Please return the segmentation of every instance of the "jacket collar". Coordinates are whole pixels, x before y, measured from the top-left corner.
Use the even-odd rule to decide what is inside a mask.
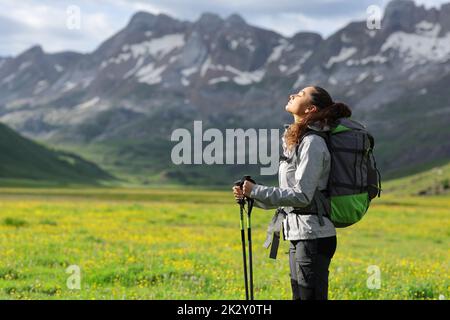
[[[321,121],[317,121],[313,123],[308,125],[308,129],[309,128],[316,131],[329,131],[331,129],[329,125],[322,126],[320,122]],[[291,124],[283,124],[284,128],[287,129],[290,125]]]
[[[313,123],[308,125],[308,129],[309,128],[315,131],[319,131],[321,132],[326,131],[330,131],[330,129],[331,129],[329,125],[321,125],[323,124],[319,121],[317,121]]]

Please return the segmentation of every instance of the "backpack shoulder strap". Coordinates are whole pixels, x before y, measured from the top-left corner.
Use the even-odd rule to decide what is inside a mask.
[[[325,141],[331,157],[332,157],[331,151],[332,151],[330,140],[331,132],[329,131],[317,131],[309,129],[303,136],[302,139],[308,135],[314,134],[322,137]],[[327,188],[322,192],[325,192],[326,196],[324,197],[328,198],[330,194],[331,186],[331,179],[329,179],[327,183]],[[300,143],[298,143],[295,149],[295,152],[297,158],[298,156],[298,151]]]
[[[298,155],[298,151],[300,144],[301,141],[307,136],[312,134],[320,136],[325,140],[326,144],[328,149],[330,149],[329,142],[330,132],[328,131],[319,131],[308,129],[304,135],[302,137],[297,145],[295,149],[295,153],[297,157]]]

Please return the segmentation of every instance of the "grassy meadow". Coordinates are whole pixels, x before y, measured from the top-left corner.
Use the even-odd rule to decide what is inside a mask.
[[[175,188],[159,189],[75,188],[69,189],[15,188],[0,188],[0,299],[243,299],[244,295],[238,206],[233,201],[231,191],[212,191],[179,189]],[[330,299],[449,299],[449,253],[450,223],[449,218],[450,196],[434,196],[420,197],[385,195],[380,199],[376,199],[363,221],[352,227],[338,230],[338,248],[330,269]],[[268,252],[262,246],[273,212],[255,208],[252,221],[253,235],[255,295],[256,299],[291,299],[290,292],[287,241],[281,244],[278,260],[268,259]],[[376,266],[380,269],[381,284],[379,289],[368,289],[368,266]],[[66,268],[77,265],[80,271],[80,290],[66,284],[71,275]]]

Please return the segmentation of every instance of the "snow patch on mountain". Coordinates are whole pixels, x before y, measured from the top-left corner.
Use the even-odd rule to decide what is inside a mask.
[[[341,49],[340,53],[336,56],[332,56],[325,65],[327,67],[325,68],[330,68],[333,64],[337,63],[342,62],[348,59],[352,56],[357,52],[357,48],[355,47],[345,47]]]
[[[384,76],[382,75],[376,75],[373,79],[374,82],[379,82],[383,80],[384,80]]]
[[[161,79],[161,74],[163,73],[167,66],[163,65],[159,67],[155,67],[154,63],[151,63],[143,67],[136,73],[136,77],[137,77],[139,82],[146,83],[150,85],[156,84],[161,82],[162,78]]]
[[[340,39],[342,40],[340,41],[344,43],[348,44],[346,43],[350,43],[353,41],[344,33],[342,33]]]
[[[3,79],[1,83],[4,84],[6,84],[10,82],[16,77],[16,73],[13,73],[9,75]]]
[[[48,81],[44,80],[41,80],[37,82],[33,91],[33,94],[38,94],[40,93],[47,88],[48,88],[49,85]]]
[[[30,61],[25,61],[27,62],[23,62],[19,67],[18,70],[21,71],[22,71],[27,68],[31,66],[32,64],[32,62]]]
[[[68,81],[64,83],[63,87],[62,92],[66,92],[71,90],[77,86],[77,83],[70,81]]]
[[[286,74],[289,75],[290,75],[294,73],[299,71],[300,70],[302,66],[305,62],[312,54],[312,50],[308,50],[310,51],[305,52],[302,57],[298,60],[297,64]]]
[[[92,82],[94,79],[94,77],[92,76],[89,76],[85,77],[85,78],[81,80],[81,84],[84,89],[88,87]]]
[[[425,20],[420,22],[415,25],[416,33],[424,36],[433,37],[437,37],[441,29],[441,27],[439,24],[435,24],[431,22]]]
[[[375,56],[370,56],[357,60],[351,59],[347,60],[346,65],[349,66],[353,66],[366,65],[370,63],[377,63],[382,64],[388,61],[388,58],[385,57],[380,55],[373,55]]]
[[[237,40],[233,39],[232,41],[231,39],[230,45],[232,50],[237,50],[235,49],[239,46],[239,42]]]
[[[134,59],[138,58],[140,56],[145,56],[149,54],[156,58],[161,58],[175,49],[179,48],[184,46],[185,42],[184,38],[184,34],[180,33],[170,34],[157,38],[152,39],[143,42],[122,47],[122,50],[126,51],[130,51]]]
[[[360,83],[366,79],[369,75],[371,73],[367,72],[365,72],[361,73],[358,77],[357,76],[356,83]]]
[[[432,61],[433,62],[444,62],[450,59],[450,33],[448,33],[443,37],[439,37],[435,36],[431,37],[427,35],[406,33],[402,31],[392,33],[381,47],[381,52],[385,52],[389,50],[394,50],[398,52],[400,58],[404,59],[404,62],[410,66],[422,62]]]
[[[198,66],[194,66],[192,67],[183,69],[181,72],[182,75],[181,82],[183,86],[187,86],[191,83],[190,82],[187,78],[188,78],[192,75],[198,72]]]
[[[366,34],[370,36],[369,37],[373,38],[373,36],[374,38],[377,32],[377,30],[366,30]]]
[[[420,95],[424,95],[428,93],[427,89],[426,88],[422,88],[419,92]]]
[[[234,74],[233,81],[237,84],[242,85],[246,85],[257,82],[261,81],[265,74],[265,70],[261,69],[256,70],[252,71],[243,71],[236,68],[230,65],[212,64],[211,57],[208,57],[201,66],[200,71],[200,76],[203,77],[205,76],[208,70],[223,71],[227,71]]]
[[[285,39],[280,39],[279,41],[279,45],[275,46],[273,49],[271,54],[268,58],[266,63],[269,64],[278,60],[279,60],[284,50],[286,50],[289,44],[287,40]]]
[[[128,71],[123,77],[125,79],[131,77],[133,75],[140,69],[144,62],[144,58],[142,57],[140,57],[133,68]]]
[[[255,47],[252,42],[252,39],[250,38],[239,37],[238,39],[231,39],[231,37],[230,36],[226,36],[226,40],[229,42],[229,46],[231,49],[232,50],[236,50],[239,46],[243,46],[247,48],[249,51],[254,52],[256,48]],[[212,45],[212,49],[215,49],[217,45],[214,42]]]
[[[230,81],[229,77],[224,76],[222,77],[214,78],[209,80],[208,83],[210,85],[211,85],[222,82],[226,82]]]
[[[118,56],[114,57],[102,62],[100,66],[100,69],[102,69],[109,65],[110,64],[120,64],[127,61],[131,58],[131,53],[120,53]]]
[[[101,103],[101,99],[96,96],[96,97],[77,105],[72,108],[61,108],[49,110],[43,113],[43,117],[44,121],[48,124],[58,126],[62,124],[76,125],[82,123],[93,116],[106,110],[110,107],[107,104]]]
[[[182,76],[181,81],[182,85],[185,86],[189,86],[190,82],[190,81],[183,77]]]
[[[188,77],[193,74],[197,72],[198,72],[198,67],[196,66],[195,66],[181,70],[181,74],[185,77]]]
[[[100,101],[100,98],[97,96],[89,100],[74,107],[74,109],[83,110],[91,109],[93,107]]]
[[[23,123],[24,119],[32,119],[35,115],[35,111],[33,110],[20,110],[16,111],[13,111],[1,116],[0,119],[1,122],[6,123],[10,126],[14,128],[15,127],[21,126]]]
[[[244,44],[243,45],[247,47],[247,48],[250,52],[254,52],[256,49],[255,45],[253,43],[251,38],[243,39],[245,38],[240,38],[240,42]]]
[[[212,64],[211,57],[208,57],[201,66],[200,69],[200,74],[202,77],[204,77],[208,70],[224,71],[226,67],[220,64]]]
[[[336,78],[332,76],[331,75],[328,79],[328,83],[332,85],[337,85],[338,82]]]
[[[303,74],[300,74],[297,79],[295,83],[293,84],[292,88],[295,89],[301,86],[305,80],[306,78],[307,77]]]
[[[234,82],[239,85],[248,85],[254,83],[260,82],[263,78],[265,74],[265,70],[262,69],[253,71],[242,71],[235,68],[231,66],[227,65],[226,67],[225,65],[225,70],[235,74],[236,76],[232,78]]]
[[[55,64],[54,67],[57,72],[62,72],[64,69],[61,65],[57,64]]]
[[[203,63],[200,70],[200,76],[203,77],[204,77],[208,69],[212,66],[211,63],[211,59],[209,56]]]
[[[180,55],[173,55],[175,56],[171,56],[169,60],[169,64],[172,64],[177,61],[180,57]]]

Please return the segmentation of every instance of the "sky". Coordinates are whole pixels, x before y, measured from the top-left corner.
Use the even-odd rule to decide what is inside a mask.
[[[376,5],[383,9],[390,0],[245,0],[81,0],[0,0],[0,56],[14,56],[34,45],[40,44],[45,51],[50,53],[62,51],[92,52],[106,39],[124,27],[136,11],[147,11],[155,14],[164,13],[180,20],[196,21],[203,12],[213,12],[224,18],[234,13],[241,15],[249,24],[275,31],[288,37],[300,31],[312,31],[327,37],[351,21],[361,21],[367,18],[366,10],[371,5]],[[415,0],[416,4],[424,5],[428,8],[449,2],[450,0]],[[80,14],[77,20],[77,9]]]

